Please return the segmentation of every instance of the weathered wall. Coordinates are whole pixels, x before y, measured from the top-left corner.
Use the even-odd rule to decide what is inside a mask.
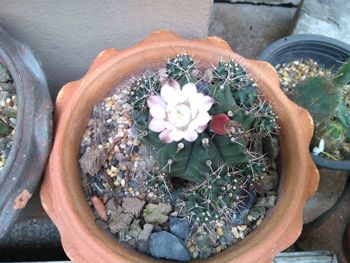
[[[80,78],[86,71],[95,56],[104,49],[112,47],[119,48],[124,48],[132,45],[146,36],[151,32],[160,29],[170,29],[187,38],[205,37],[207,33],[210,15],[213,0],[135,0],[131,1],[121,0],[101,0],[97,1],[89,0],[44,0],[2,0],[0,8],[0,24],[13,36],[30,46],[42,64],[50,84],[51,94],[55,96],[60,87],[67,82]]]

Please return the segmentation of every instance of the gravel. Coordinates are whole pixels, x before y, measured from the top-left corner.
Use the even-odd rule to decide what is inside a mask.
[[[5,65],[0,61],[0,177],[1,177],[6,160],[8,158],[13,141],[15,131],[17,112],[17,100],[15,88],[10,74],[7,69]]]
[[[151,234],[149,242],[149,247],[150,253],[153,257],[158,258],[163,258],[171,260],[184,261],[188,261],[192,259],[184,243],[174,235],[165,231],[160,232]]]
[[[206,258],[214,254],[219,253],[231,245],[243,239],[261,223],[272,203],[277,198],[276,190],[278,178],[270,176],[265,178],[260,192],[253,192],[244,199],[245,206],[232,222],[219,222],[215,229],[193,228],[190,222],[182,220],[180,213],[175,206],[177,198],[183,194],[183,187],[176,188],[168,203],[157,200],[146,186],[148,172],[154,168],[154,162],[147,150],[136,137],[133,129],[131,111],[132,107],[127,103],[129,88],[115,89],[115,90],[99,104],[94,107],[92,115],[82,139],[80,150],[80,161],[82,184],[87,200],[96,215],[96,222],[102,229],[115,235],[116,239],[128,245],[141,253],[151,254],[154,258],[163,258],[182,261],[198,258]],[[107,211],[107,220],[102,220],[105,218],[104,209],[96,209],[92,201],[99,198]],[[267,199],[271,196],[276,197],[273,201]],[[259,200],[263,205],[258,206]],[[275,164],[270,165],[275,168]]]
[[[175,217],[170,217],[169,223],[170,231],[171,233],[184,240],[185,240],[189,237],[190,231],[190,229],[188,221],[184,220],[181,220],[181,218]]]
[[[333,72],[329,69],[326,69],[321,65],[312,59],[305,59],[301,60],[295,60],[288,63],[278,64],[275,67],[279,76],[282,90],[289,96],[293,95],[293,89],[297,84],[299,82],[311,77],[320,76],[331,76]]]

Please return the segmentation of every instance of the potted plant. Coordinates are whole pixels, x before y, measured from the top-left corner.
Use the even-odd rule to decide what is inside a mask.
[[[290,98],[298,104],[304,107],[310,107],[311,113],[316,123],[315,136],[310,147],[311,152],[315,149],[312,157],[318,167],[337,170],[350,170],[350,164],[349,157],[347,153],[349,146],[349,141],[344,134],[349,128],[336,123],[339,115],[344,124],[348,118],[349,112],[347,108],[348,85],[346,85],[349,81],[346,76],[348,69],[345,65],[350,56],[350,46],[340,41],[327,37],[316,35],[294,35],[276,41],[265,49],[259,58],[268,61],[275,66],[279,74],[282,88]],[[327,116],[320,114],[323,106],[320,104],[327,102],[332,94],[335,99],[333,109],[329,108]],[[316,101],[320,103],[309,103],[305,101],[307,87],[311,91],[313,86],[313,94],[308,94]],[[334,131],[332,136],[326,136],[325,129]],[[317,97],[315,94],[327,94],[325,99],[321,96]],[[339,138],[342,138],[344,142],[337,145]],[[339,132],[339,128],[333,129],[336,127],[344,128],[344,132]],[[321,81],[321,85],[312,85]],[[335,93],[340,94],[337,100]],[[330,120],[325,122],[325,117]],[[338,133],[334,138],[334,132]],[[339,107],[341,113],[337,112]],[[330,125],[334,128],[329,129]]]
[[[278,191],[277,203],[262,222],[247,238],[204,261],[241,262],[268,262],[280,251],[288,247],[300,234],[302,223],[302,212],[304,204],[316,189],[318,181],[318,173],[307,151],[313,128],[312,120],[306,111],[289,101],[279,89],[276,73],[268,63],[244,59],[233,53],[225,42],[217,38],[187,41],[170,32],[162,31],[155,33],[134,47],[123,51],[111,49],[101,52],[86,75],[82,80],[66,84],[59,94],[56,102],[57,122],[56,137],[41,191],[41,195],[43,206],[58,228],[61,234],[63,247],[70,258],[77,262],[156,262],[156,260],[132,250],[115,241],[113,237],[99,228],[82,190],[78,159],[82,139],[87,131],[94,106],[103,101],[116,85],[148,70],[158,70],[164,67],[164,58],[168,58],[176,64],[174,55],[187,53],[191,56],[177,57],[188,62],[190,57],[195,57],[204,69],[210,68],[211,63],[220,65],[220,59],[236,64],[234,68],[245,68],[249,76],[254,76],[259,92],[272,106],[273,111],[279,118],[278,124],[280,128],[279,135],[282,163],[280,175],[281,179]],[[176,145],[174,152],[183,150],[187,145],[183,138],[189,143],[193,141],[202,144],[212,143],[213,137],[196,139],[204,135],[197,129],[196,133],[164,136],[167,132],[158,125],[153,126],[149,121],[141,118],[137,125],[146,126],[155,133],[152,139],[168,145]],[[160,90],[165,86],[169,93],[163,95],[171,100],[178,97],[173,91],[189,90],[199,100],[203,100],[204,112],[208,112],[215,100],[198,91],[206,87],[185,87],[186,83],[177,78],[177,82],[165,83]],[[227,128],[232,131],[239,130],[229,113],[221,110],[214,112],[209,125],[211,131],[219,135],[227,133]],[[161,120],[160,98],[155,93],[147,97],[155,101],[148,101],[148,114],[152,111],[153,119]],[[92,157],[89,162],[85,162],[88,158],[80,159],[81,168],[88,170],[100,165],[103,152]],[[92,197],[91,201],[103,222],[109,219],[101,199]],[[187,112],[177,108],[181,104],[176,104],[177,112],[168,114],[176,124]],[[168,169],[176,160],[169,159],[166,152],[161,155],[152,155],[158,158],[164,157]],[[201,181],[200,174],[193,172],[179,174]],[[206,160],[206,167],[202,164],[195,166],[200,169],[209,169],[216,162]],[[193,157],[195,162],[199,161],[205,154],[201,153]],[[216,101],[231,99],[226,96],[214,97]],[[150,149],[158,149],[155,143],[149,140]],[[240,154],[243,152],[228,150],[228,154]],[[137,105],[139,98],[130,96],[134,100],[133,105]],[[134,210],[123,216],[127,221]],[[147,88],[135,89],[134,96],[136,91],[144,92]],[[208,125],[208,117],[200,126]],[[123,203],[124,215],[128,206]],[[104,107],[113,107],[105,105],[110,102],[104,100]],[[224,143],[220,147],[228,147],[228,143]],[[176,71],[169,69],[167,75]],[[183,106],[189,108],[190,101]],[[118,184],[124,185],[125,181],[121,180]],[[138,203],[143,206],[142,200],[138,199]],[[157,210],[167,210],[163,206]],[[144,214],[151,213],[149,208]],[[95,166],[86,166],[86,164],[95,164]],[[117,229],[121,224],[114,224]],[[175,109],[170,107],[170,113]],[[226,188],[223,193],[229,192]]]
[[[48,156],[51,144],[52,122],[51,124],[52,105],[45,77],[38,62],[33,55],[30,49],[10,36],[0,27],[0,73],[1,77],[0,82],[0,190],[1,194],[0,205],[0,238],[6,234],[10,227],[17,219],[23,215],[23,210],[40,182],[42,172]]]

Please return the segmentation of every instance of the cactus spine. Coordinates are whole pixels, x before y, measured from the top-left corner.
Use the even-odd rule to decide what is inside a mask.
[[[160,95],[162,84],[160,76],[156,73],[141,77],[131,85],[129,102],[133,107],[133,118],[138,137],[150,150],[156,161],[158,172],[150,173],[147,181],[152,193],[164,200],[170,198],[171,192],[171,178],[180,178],[188,183],[182,197],[178,200],[177,205],[181,214],[197,225],[202,224],[210,226],[219,221],[228,220],[239,210],[244,197],[254,191],[254,184],[267,170],[267,159],[262,153],[254,152],[254,141],[273,134],[277,130],[276,117],[273,112],[271,106],[265,102],[257,90],[256,85],[241,65],[231,61],[225,62],[221,61],[214,70],[210,72],[210,79],[198,73],[196,67],[198,63],[186,54],[182,54],[168,60],[166,66],[167,78],[177,81],[181,87],[188,83],[195,83],[198,91],[213,98],[215,102],[209,111],[210,116],[225,113],[228,117],[225,134],[221,135],[210,129],[209,125],[198,137],[193,143],[183,139],[178,142],[164,143],[159,138],[158,133],[151,131],[148,127],[150,120],[147,98],[152,95]]]

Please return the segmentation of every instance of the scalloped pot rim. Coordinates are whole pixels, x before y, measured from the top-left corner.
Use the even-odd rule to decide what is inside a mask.
[[[125,248],[96,226],[94,216],[85,199],[80,182],[77,159],[81,138],[91,114],[93,106],[104,98],[112,87],[128,78],[132,73],[136,74],[150,67],[155,67],[167,57],[173,56],[177,52],[187,52],[194,55],[203,64],[208,65],[223,58],[232,58],[245,66],[251,76],[257,81],[259,89],[271,103],[275,112],[279,117],[282,164],[281,179],[277,204],[263,221],[261,225],[243,240],[231,247],[201,262],[242,262],[247,263],[270,262],[275,255],[293,243],[301,233],[303,208],[306,201],[317,189],[318,181],[318,172],[308,153],[308,148],[313,130],[312,120],[307,111],[299,107],[289,100],[280,89],[277,74],[271,65],[265,62],[245,59],[233,53],[226,42],[218,38],[209,38],[201,40],[184,40],[170,31],[160,31],[153,34],[135,46],[121,51],[110,49],[100,53],[88,72],[81,80],[70,83],[63,87],[56,101],[56,136],[41,191],[41,197],[44,208],[59,229],[64,249],[71,260],[77,262],[169,262],[154,259]]]

